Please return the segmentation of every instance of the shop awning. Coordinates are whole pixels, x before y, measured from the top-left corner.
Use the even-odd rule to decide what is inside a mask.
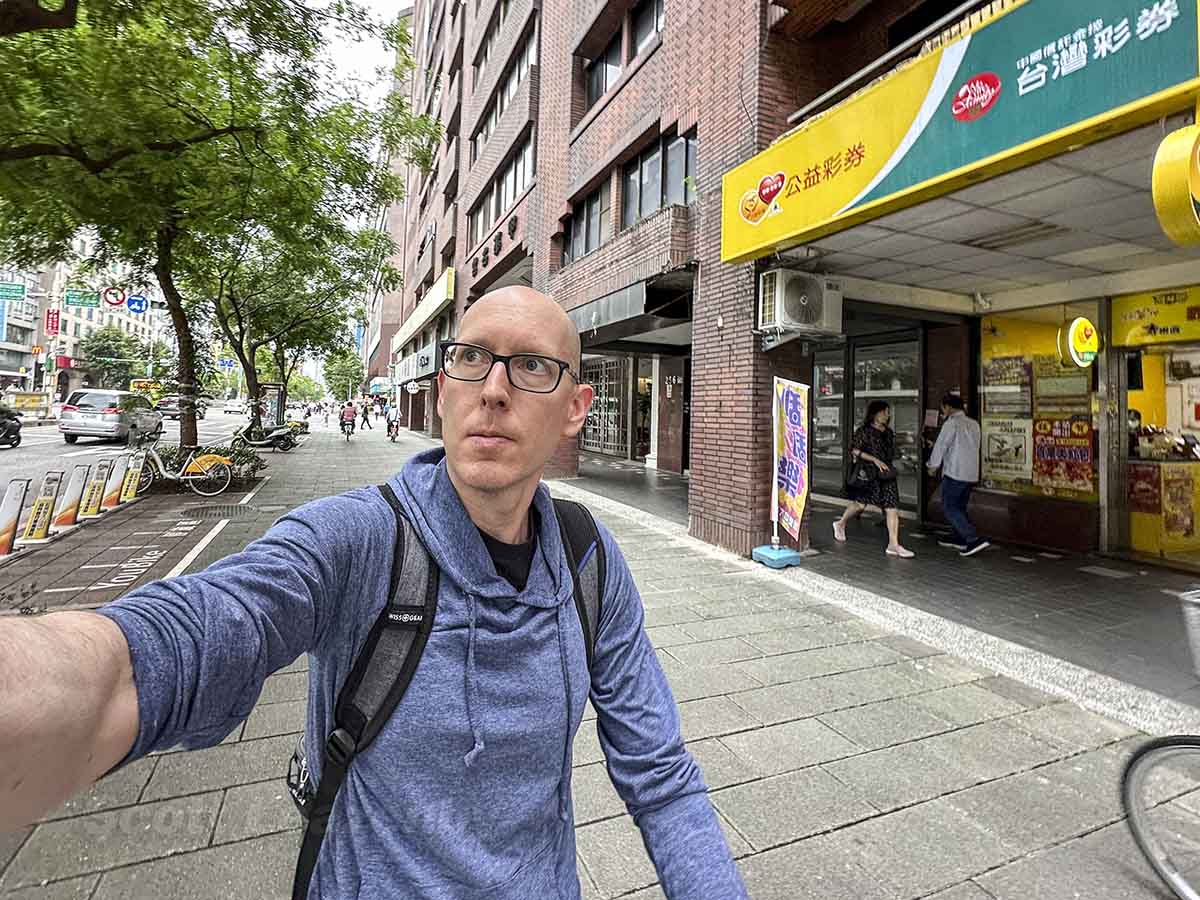
[[[1196,2],[1156,6],[1143,18],[1121,0],[1098,0],[1085,6],[1033,0],[1003,11],[962,36],[909,61],[849,99],[803,124],[766,150],[726,174],[723,183],[722,259],[739,263],[800,246],[807,249],[795,257],[820,270],[958,293],[1002,291],[1023,286],[1011,277],[1021,259],[1041,259],[1039,283],[1087,276],[1088,265],[1134,255],[1124,243],[1133,242],[1147,254],[1170,251],[1155,223],[1149,188],[1151,161],[1164,132],[1139,126],[1192,108],[1199,88]]]
[[[403,350],[404,346],[455,300],[455,271],[453,267],[448,267],[425,295],[414,311],[401,325],[393,337],[390,349],[393,357]]]

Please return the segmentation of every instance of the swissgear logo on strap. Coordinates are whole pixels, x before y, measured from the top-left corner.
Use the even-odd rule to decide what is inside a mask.
[[[425,611],[423,607],[411,606],[391,606],[386,613],[389,623],[402,626],[418,628],[422,626],[425,620]]]

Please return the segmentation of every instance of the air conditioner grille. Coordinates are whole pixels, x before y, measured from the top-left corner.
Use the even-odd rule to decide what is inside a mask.
[[[806,279],[797,278],[786,282],[784,297],[784,309],[788,318],[800,324],[817,326],[823,322],[823,304],[820,292],[811,290],[812,284]]]

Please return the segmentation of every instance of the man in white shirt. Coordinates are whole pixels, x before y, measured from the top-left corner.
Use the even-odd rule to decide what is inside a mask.
[[[955,533],[955,540],[938,542],[943,546],[959,550],[962,557],[972,556],[989,546],[989,542],[981,538],[967,516],[969,497],[979,477],[979,468],[981,433],[979,424],[966,415],[962,398],[955,393],[947,393],[942,397],[941,408],[944,420],[928,464],[931,474],[942,468],[942,495],[944,512]]]

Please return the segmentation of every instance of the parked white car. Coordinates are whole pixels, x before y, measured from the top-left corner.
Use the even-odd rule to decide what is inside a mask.
[[[225,405],[223,410],[224,414],[232,414],[245,417],[248,413],[246,403],[241,400],[230,400]]]

